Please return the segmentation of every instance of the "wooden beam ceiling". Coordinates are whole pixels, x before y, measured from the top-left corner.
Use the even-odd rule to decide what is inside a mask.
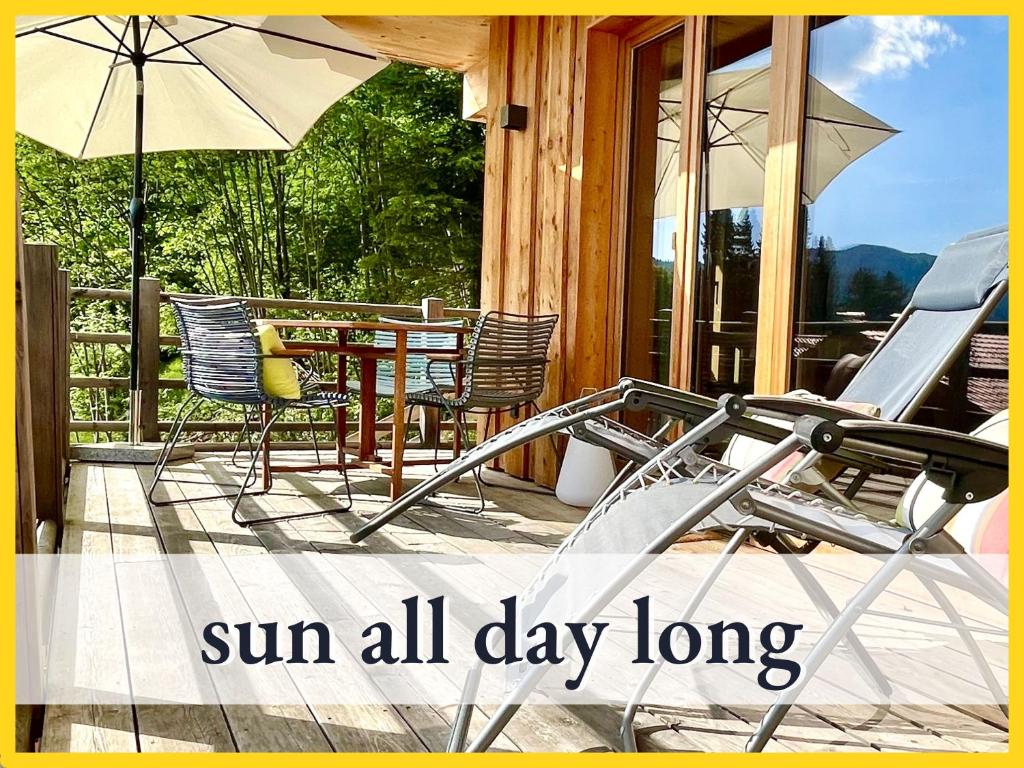
[[[486,59],[489,45],[489,16],[325,16],[330,21],[387,57],[415,64],[464,72]]]

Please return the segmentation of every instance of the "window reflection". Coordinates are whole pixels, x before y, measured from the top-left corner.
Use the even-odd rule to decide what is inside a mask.
[[[765,157],[767,149],[771,17],[714,17],[709,26],[709,60],[705,91],[706,129],[703,150],[702,214],[700,220],[700,246],[697,258],[692,389],[711,396],[725,392],[749,393],[753,386]]]
[[[675,250],[674,239],[676,216],[681,109],[682,53],[683,33],[679,28],[638,49],[635,56],[630,167],[630,209],[626,256],[626,291],[623,367],[624,375],[665,383],[669,381],[672,294]]]
[[[852,371],[850,356],[867,354],[877,344],[943,246],[972,231],[1003,223],[1008,216],[1007,157],[1007,29],[1004,17],[849,17],[815,20],[811,30],[804,170],[804,250],[798,265],[792,364],[793,386],[836,395]],[[917,420],[966,430],[1006,404],[1007,315],[1005,301]],[[884,126],[893,126],[899,133],[886,133]]]

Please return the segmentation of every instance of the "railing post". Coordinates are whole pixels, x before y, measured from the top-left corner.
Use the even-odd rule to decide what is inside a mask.
[[[444,318],[444,299],[433,297],[422,298],[421,305],[423,320],[440,320]]]
[[[62,477],[66,476],[70,457],[70,303],[69,295],[70,275],[67,269],[59,269],[56,274],[54,315],[56,324],[54,336],[55,340],[55,359],[56,425],[58,436],[58,449]]]
[[[139,307],[139,366],[138,377],[140,392],[139,406],[134,416],[136,424],[132,425],[138,438],[145,442],[158,442],[160,438],[158,419],[160,350],[159,346],[160,326],[160,298],[161,286],[158,278],[144,277],[140,280]]]
[[[37,521],[33,412],[29,353],[31,338],[29,331],[31,314],[28,302],[27,271],[27,261],[21,228],[19,190],[15,184],[16,214],[15,294],[15,430],[16,444],[15,467],[17,491],[17,507],[15,545],[17,554],[33,554],[36,550],[35,534]]]

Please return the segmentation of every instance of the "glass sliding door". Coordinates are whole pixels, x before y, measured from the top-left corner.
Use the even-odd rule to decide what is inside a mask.
[[[628,204],[625,252],[622,374],[668,384],[671,358],[670,339],[672,310],[683,64],[683,28],[677,28],[634,50],[633,82],[628,177]]]
[[[840,358],[869,354],[904,305],[941,248],[968,233],[1008,221],[1008,29],[1005,17],[853,17],[811,19],[803,169],[803,248],[797,263],[797,282],[793,312],[791,385],[835,396],[854,371],[848,360],[836,370]],[[1008,366],[1007,307],[1005,301],[919,415],[919,421],[966,430],[1007,404]]]
[[[700,235],[696,266],[691,388],[701,394],[746,393],[753,391],[765,158],[767,149],[772,17],[714,17],[709,23],[707,73],[705,83],[705,133],[703,141]]]

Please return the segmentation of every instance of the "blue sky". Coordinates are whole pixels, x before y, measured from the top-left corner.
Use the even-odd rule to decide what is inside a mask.
[[[970,231],[1006,222],[1008,211],[1008,37],[1005,17],[850,17],[812,32],[812,72],[832,89],[902,132],[847,167],[824,191],[811,209],[811,236],[828,235],[837,248],[859,243],[881,244],[907,251],[937,252],[944,245]]]

